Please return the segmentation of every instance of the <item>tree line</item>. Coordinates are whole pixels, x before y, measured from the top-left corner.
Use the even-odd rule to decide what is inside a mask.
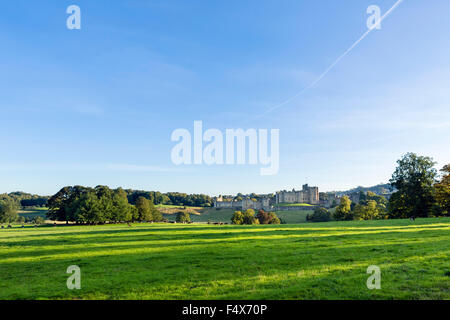
[[[97,224],[140,221],[138,222],[158,222],[164,220],[161,214],[155,207],[152,201],[142,196],[137,198],[134,205],[129,203],[127,194],[122,188],[112,189],[106,186],[99,186],[92,188],[81,186],[68,186],[63,188],[48,200],[48,208],[47,217],[52,220],[59,221],[74,222],[82,224]]]
[[[157,191],[147,191],[127,189],[125,190],[129,203],[134,205],[139,197],[143,197],[149,200],[156,205],[165,205],[188,206],[205,207],[209,207],[213,206],[213,200],[210,196],[203,194],[190,194],[175,192],[162,193]]]

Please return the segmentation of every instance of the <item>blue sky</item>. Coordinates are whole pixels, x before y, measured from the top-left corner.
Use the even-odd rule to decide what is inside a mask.
[[[257,117],[267,110],[293,96],[313,81],[366,31],[367,7],[374,4],[380,6],[382,14],[395,4],[395,0],[295,1],[80,1],[3,1],[0,7],[0,132],[2,139],[0,162],[0,192],[23,191],[51,195],[65,185],[107,185],[115,187],[194,193],[223,194],[255,192],[262,193],[301,187],[304,182],[318,186],[321,191],[340,190],[362,185],[368,186],[388,181],[398,159],[408,151],[433,157],[440,167],[450,162],[450,18],[450,2],[445,0],[425,1],[405,0],[382,24],[382,29],[373,31],[347,55],[315,86],[300,96],[270,113]],[[249,128],[280,129],[280,170],[276,176],[259,176],[259,166],[173,166],[169,154],[175,143],[170,141],[171,132],[179,127],[192,130],[194,120],[202,120],[205,129]],[[82,30],[66,29],[66,8],[73,3],[81,7]]]

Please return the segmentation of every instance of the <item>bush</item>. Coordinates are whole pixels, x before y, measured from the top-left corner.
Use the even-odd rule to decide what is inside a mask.
[[[235,211],[231,219],[232,224],[238,225],[242,225],[244,222],[244,216],[242,212],[240,211]]]
[[[44,224],[45,221],[44,220],[41,216],[38,216],[34,218],[34,223],[38,225]]]
[[[256,216],[260,224],[280,224],[281,222],[274,212],[267,212],[263,210],[259,210],[257,215]]]
[[[259,220],[253,215],[255,215],[255,211],[252,209],[248,209],[244,212],[243,217],[243,224],[251,225],[254,224],[259,224]]]
[[[189,213],[185,212],[179,212],[177,213],[176,222],[181,223],[187,223],[191,222],[190,215]]]
[[[331,215],[329,211],[327,209],[323,208],[317,208],[312,215],[307,215],[307,221],[314,222],[326,222],[331,220]]]

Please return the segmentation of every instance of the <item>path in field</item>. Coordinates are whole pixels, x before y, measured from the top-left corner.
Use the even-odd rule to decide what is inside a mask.
[[[146,224],[101,226],[69,226],[0,230],[0,299],[84,298],[97,299],[373,299],[450,299],[450,241],[450,218],[419,219],[414,222],[404,220],[347,222],[270,226],[235,226]],[[82,273],[82,290],[69,291],[66,286],[66,268],[71,265],[79,265]],[[366,268],[371,265],[380,266],[382,273],[382,290],[368,290]]]

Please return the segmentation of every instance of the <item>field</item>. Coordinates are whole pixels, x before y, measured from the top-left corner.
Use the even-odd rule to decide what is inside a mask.
[[[158,224],[134,224],[131,228],[126,225],[34,227],[0,229],[0,299],[450,299],[450,218],[429,218],[414,221],[402,220],[335,222],[313,224],[237,226]],[[371,265],[380,266],[382,274],[380,290],[368,290],[366,268]],[[74,264],[81,268],[81,290],[68,290],[66,268]]]
[[[192,221],[198,223],[216,222],[231,223],[232,214],[237,210],[233,209],[226,209],[222,208],[218,209],[214,208],[186,207],[183,210],[183,207],[179,207],[175,208],[158,208],[163,214],[164,218],[166,218],[170,221],[175,221],[176,213],[180,211],[186,211],[190,213]],[[306,214],[312,214],[314,210],[291,210],[289,211],[275,211],[278,217],[281,218],[284,223],[293,224],[306,222]]]
[[[34,218],[38,216],[40,216],[45,219],[48,208],[32,208],[34,209],[19,210],[18,213],[19,215],[24,217],[25,218]]]

